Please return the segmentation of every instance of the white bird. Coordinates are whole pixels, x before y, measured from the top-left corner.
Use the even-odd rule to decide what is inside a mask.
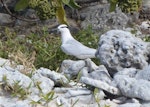
[[[62,51],[68,55],[72,55],[78,58],[79,59],[95,58],[96,49],[90,48],[82,44],[78,41],[73,38],[70,32],[70,30],[69,30],[67,25],[63,24],[61,25],[59,25],[57,29],[61,34],[61,39],[62,43],[61,47]]]

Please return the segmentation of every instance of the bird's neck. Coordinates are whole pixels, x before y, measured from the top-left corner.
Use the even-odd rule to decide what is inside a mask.
[[[61,37],[62,43],[64,43],[71,39],[74,39],[71,34],[69,30],[67,30],[62,32],[61,33]]]

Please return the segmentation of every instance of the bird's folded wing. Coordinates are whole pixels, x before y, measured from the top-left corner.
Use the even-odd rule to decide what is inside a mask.
[[[81,59],[85,59],[85,57],[87,57],[91,58],[95,57],[96,49],[90,48],[86,46],[75,40],[71,40],[61,45],[61,49],[64,50],[62,51],[69,55],[71,55],[76,56],[76,57]]]

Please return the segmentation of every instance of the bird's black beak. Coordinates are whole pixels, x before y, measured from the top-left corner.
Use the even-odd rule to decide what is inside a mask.
[[[49,35],[50,34],[59,34],[59,32],[57,28],[58,24],[57,26],[52,26],[54,27],[48,28]]]
[[[58,34],[59,32],[57,28],[52,28],[54,29],[48,29],[49,34]]]
[[[58,32],[57,28],[52,28],[54,29],[50,29],[47,31],[51,34],[52,33],[54,33],[54,34]]]

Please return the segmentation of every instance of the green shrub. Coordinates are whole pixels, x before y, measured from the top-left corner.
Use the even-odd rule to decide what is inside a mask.
[[[131,13],[138,12],[140,9],[142,5],[142,0],[109,0],[110,2],[110,12],[114,11],[116,8],[116,6],[120,7],[121,10],[126,13]]]
[[[146,36],[142,39],[146,42],[150,42],[150,36]]]

